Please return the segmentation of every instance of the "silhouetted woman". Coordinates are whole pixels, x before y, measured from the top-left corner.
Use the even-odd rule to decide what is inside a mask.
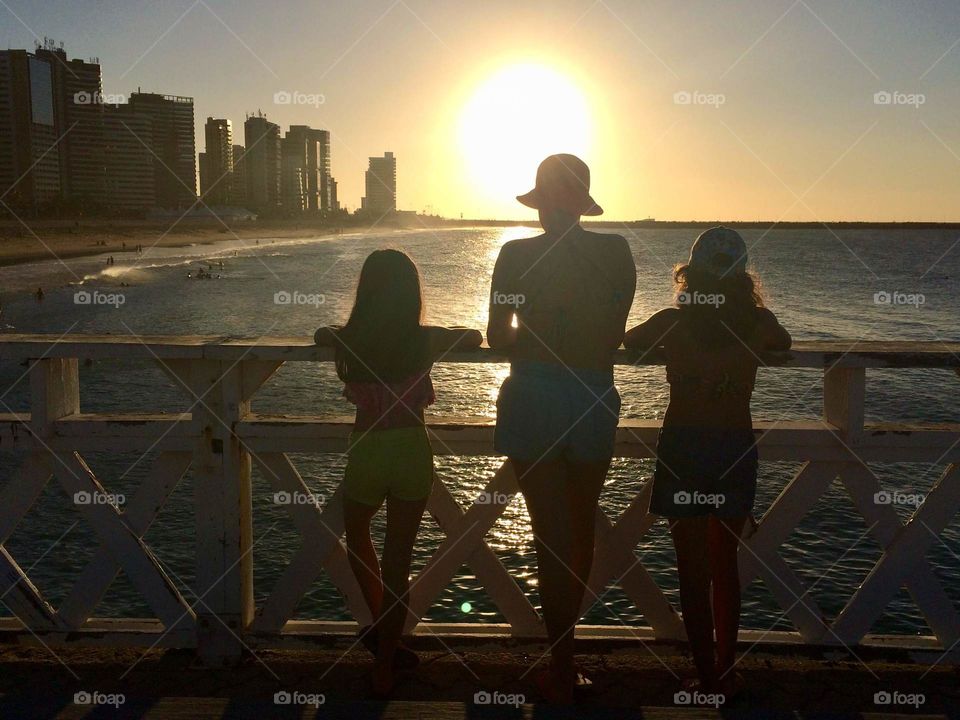
[[[574,634],[593,560],[596,506],[612,457],[621,401],[613,382],[613,351],[620,346],[635,288],[636,272],[632,254],[623,236],[588,232],[580,226],[580,216],[602,213],[589,194],[589,168],[575,155],[553,155],[539,166],[535,189],[517,200],[538,210],[544,234],[508,242],[501,249],[493,274],[487,335],[490,347],[508,351],[512,370],[498,397],[495,450],[510,459],[531,517],[537,555],[540,599],[552,655],[549,669],[536,676],[539,688],[549,702],[570,702],[575,685],[589,683],[578,673],[574,659]]]
[[[740,589],[737,556],[742,529],[753,508],[758,466],[750,406],[761,351],[789,349],[792,338],[763,304],[757,278],[746,271],[747,248],[739,233],[718,226],[703,232],[694,244],[687,264],[676,266],[673,275],[677,293],[677,306],[662,310],[626,334],[625,346],[641,352],[662,345],[666,355],[666,372],[671,394],[659,438],[650,512],[668,518],[676,551],[683,618],[700,683],[688,683],[688,689],[725,694],[727,702],[742,689],[742,678],[733,671],[740,612]]]

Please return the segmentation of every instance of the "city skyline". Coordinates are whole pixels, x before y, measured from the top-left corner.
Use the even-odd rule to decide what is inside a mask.
[[[372,150],[388,147],[422,173],[400,184],[399,207],[472,217],[531,218],[512,198],[532,184],[537,155],[556,150],[580,153],[593,169],[596,189],[610,219],[658,219],[950,221],[957,213],[940,194],[960,176],[960,132],[952,119],[960,109],[958,27],[960,6],[934,0],[910,10],[895,3],[853,3],[840,8],[819,1],[739,2],[672,11],[669,3],[653,2],[640,9],[621,2],[560,2],[517,8],[504,2],[452,11],[435,2],[381,4],[366,0],[333,11],[292,0],[269,33],[257,25],[254,4],[207,1],[141,8],[127,33],[101,33],[96,25],[120,26],[134,11],[109,0],[83,10],[58,1],[39,7],[15,0],[0,12],[17,14],[0,28],[0,46],[30,47],[35,32],[63,39],[74,55],[104,57],[104,92],[137,86],[165,92],[175,76],[178,92],[197,98],[198,137],[207,116],[235,118],[260,108],[281,126],[300,125],[329,128],[341,196],[352,209],[364,192],[364,165]],[[542,127],[541,106],[559,93],[577,106],[562,127]],[[543,77],[554,94],[546,97],[523,81]],[[500,157],[509,160],[509,174],[498,174],[485,167]],[[471,130],[486,123],[490,131],[471,146]],[[576,57],[557,46],[557,38],[577,43]],[[486,26],[491,13],[502,18],[495,33]],[[483,108],[483,98],[496,98],[501,106]],[[411,100],[410,78],[416,78],[416,101]]]

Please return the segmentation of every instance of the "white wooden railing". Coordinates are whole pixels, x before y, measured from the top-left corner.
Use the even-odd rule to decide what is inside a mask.
[[[346,623],[291,620],[297,604],[322,572],[328,574],[358,622],[370,620],[349,568],[344,544],[339,491],[324,505],[286,504],[303,543],[262,604],[255,606],[252,555],[251,466],[257,462],[276,492],[310,492],[287,453],[343,453],[346,447],[349,418],[263,416],[251,412],[251,398],[285,361],[331,361],[331,353],[302,338],[151,337],[0,335],[0,361],[28,362],[32,412],[0,414],[0,451],[21,451],[26,459],[0,490],[0,570],[4,603],[16,617],[0,620],[0,639],[139,644],[194,647],[211,662],[236,656],[245,648],[297,644],[348,628]],[[743,586],[760,576],[796,630],[752,635],[758,640],[846,645],[892,641],[869,633],[899,588],[906,586],[934,635],[908,637],[913,646],[951,648],[960,638],[960,617],[924,556],[960,507],[960,424],[921,425],[864,424],[865,377],[867,368],[958,368],[960,343],[881,343],[849,342],[800,343],[793,351],[763,358],[771,367],[823,369],[823,417],[819,420],[755,424],[761,460],[794,460],[804,464],[755,526],[746,530],[741,556]],[[81,457],[86,451],[160,451],[145,481],[122,509],[101,502],[76,506],[101,543],[59,608],[52,607],[3,545],[53,477],[67,494],[108,492]],[[440,477],[436,483],[427,509],[447,537],[414,581],[410,602],[412,628],[464,564],[469,566],[507,622],[503,625],[431,624],[430,633],[509,634],[537,638],[544,634],[538,614],[483,538],[507,506],[499,502],[460,507]],[[835,480],[842,483],[884,553],[837,617],[827,618],[778,551],[782,543]],[[650,487],[646,484],[618,519],[599,512],[597,556],[586,604],[615,580],[650,625],[627,632],[642,638],[683,638],[682,620],[634,550],[654,521],[646,512]],[[88,414],[79,403],[79,361],[87,358],[145,360],[157,363],[189,400],[190,412],[173,414]],[[193,470],[197,557],[193,603],[171,581],[142,538],[161,506],[190,466]],[[947,465],[944,473],[905,525],[892,506],[873,501],[880,487],[867,462],[921,462]],[[490,419],[433,418],[429,428],[437,454],[493,455]],[[136,621],[91,617],[121,568],[156,616]],[[659,421],[624,420],[618,430],[617,457],[653,457]],[[518,485],[507,463],[489,479],[487,493],[515,494]],[[444,362],[502,362],[506,359],[486,349],[447,357]],[[583,635],[625,636],[623,627],[580,627]],[[649,355],[643,364],[659,364],[661,359]],[[622,351],[616,362],[629,362]]]

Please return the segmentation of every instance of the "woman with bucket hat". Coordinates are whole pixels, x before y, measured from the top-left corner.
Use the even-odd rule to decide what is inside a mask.
[[[538,168],[535,189],[517,198],[521,203],[537,210],[544,232],[539,236],[507,242],[501,250],[493,273],[487,335],[490,346],[508,353],[512,368],[498,395],[495,450],[510,459],[530,514],[537,555],[540,599],[552,655],[549,668],[537,674],[538,687],[549,702],[571,702],[575,687],[590,685],[574,661],[574,629],[580,616],[593,560],[596,505],[611,461],[621,402],[613,381],[613,352],[620,346],[635,290],[636,268],[627,241],[619,235],[589,232],[580,225],[580,218],[603,213],[590,194],[590,174],[585,162],[570,154],[549,156]]]

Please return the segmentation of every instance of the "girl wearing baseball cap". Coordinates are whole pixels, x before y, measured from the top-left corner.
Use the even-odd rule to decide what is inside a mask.
[[[688,262],[673,269],[677,305],[660,311],[627,333],[623,344],[640,355],[661,347],[665,355],[670,397],[659,436],[650,512],[668,519],[676,551],[683,618],[699,679],[689,689],[723,694],[728,701],[742,689],[743,680],[734,670],[740,610],[740,591],[737,555],[742,530],[752,511],[757,483],[758,458],[749,405],[762,352],[789,350],[791,337],[763,303],[757,276],[747,271],[747,248],[740,234],[730,228],[714,227],[701,234],[693,245]]]

